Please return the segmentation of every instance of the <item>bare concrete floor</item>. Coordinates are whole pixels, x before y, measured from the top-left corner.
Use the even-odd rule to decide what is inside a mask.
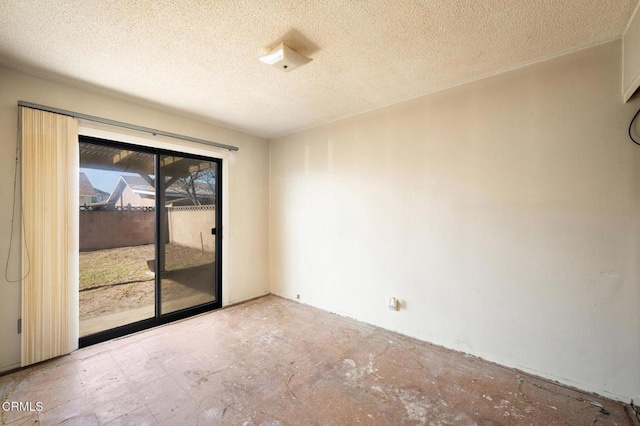
[[[268,296],[251,302],[76,351],[72,354],[0,378],[1,401],[31,402],[33,411],[0,411],[2,424],[157,424],[180,425],[211,424],[277,425],[324,424],[343,425],[362,424],[385,425],[410,424],[495,425],[591,425],[595,424],[634,425],[625,405],[561,386],[515,371],[273,296]]]

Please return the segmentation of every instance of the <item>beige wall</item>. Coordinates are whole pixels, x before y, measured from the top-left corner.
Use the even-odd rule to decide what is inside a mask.
[[[640,148],[628,141],[625,130],[640,101],[624,104],[620,97],[621,44],[614,42],[271,141],[271,291],[331,311],[615,398],[640,400],[640,287],[638,269],[640,265]],[[401,298],[403,308],[397,312],[386,309],[390,296]]]
[[[216,227],[216,214],[213,206],[201,207],[187,206],[189,207],[179,207],[167,208],[168,230],[169,238],[171,243],[183,246],[189,247],[208,252],[215,252],[215,237],[210,230]]]
[[[268,272],[268,167],[269,144],[264,139],[233,131],[139,104],[70,86],[30,76],[0,67],[0,164],[1,194],[4,202],[0,204],[0,256],[4,265],[9,251],[11,208],[18,116],[17,100],[22,100],[196,137],[240,147],[223,166],[228,168],[228,214],[225,239],[228,249],[227,257],[224,261],[227,293],[222,298],[230,303],[264,294],[269,291]],[[0,280],[0,371],[17,366],[20,360],[20,341],[16,326],[17,320],[20,316],[20,284],[7,282],[3,273]],[[9,278],[19,278],[19,247],[14,247],[19,238],[19,229],[16,225],[13,255],[10,259],[8,271]],[[200,147],[200,152],[214,152],[212,147]],[[190,145],[184,142],[180,146]]]
[[[625,101],[631,97],[640,85],[640,5],[639,3],[626,31],[623,40],[623,92]]]

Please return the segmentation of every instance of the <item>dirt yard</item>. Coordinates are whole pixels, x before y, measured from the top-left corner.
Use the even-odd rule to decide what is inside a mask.
[[[80,253],[80,320],[112,313],[153,305],[155,288],[154,279],[155,275],[149,267],[149,262],[153,266],[155,255],[155,245],[145,245],[141,246],[128,247]],[[212,278],[214,253],[172,244],[165,244],[165,271],[162,282],[162,301],[173,300],[194,294],[194,281],[208,280]]]

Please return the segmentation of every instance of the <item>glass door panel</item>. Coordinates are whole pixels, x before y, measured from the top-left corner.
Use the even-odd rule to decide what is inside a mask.
[[[80,332],[81,337],[155,317],[155,242],[156,238],[155,185],[155,154],[129,147],[124,148],[80,141],[79,207],[79,240]]]
[[[161,231],[162,239],[159,243],[161,315],[218,301],[216,263],[216,195],[218,167],[215,162],[173,155],[159,155],[160,179]]]

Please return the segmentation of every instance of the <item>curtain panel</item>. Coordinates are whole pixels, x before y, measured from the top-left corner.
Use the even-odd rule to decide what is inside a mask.
[[[75,118],[20,106],[21,152],[21,189],[24,231],[22,241],[22,310],[21,365],[25,366],[69,353],[78,348],[78,230],[79,196],[78,124]]]

